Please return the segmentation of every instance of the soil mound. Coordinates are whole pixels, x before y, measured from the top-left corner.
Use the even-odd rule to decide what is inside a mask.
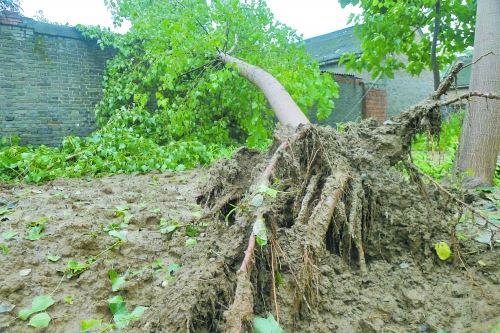
[[[1,242],[5,247],[0,256],[0,332],[36,331],[27,322],[17,318],[20,309],[30,309],[36,296],[51,296],[55,303],[44,310],[52,318],[46,332],[82,332],[82,320],[102,320],[101,325],[90,328],[90,332],[102,331],[109,324],[118,324],[119,318],[113,315],[109,300],[119,295],[124,301],[119,303],[131,315],[122,321],[127,332],[251,332],[253,316],[267,318],[271,312],[286,332],[485,332],[500,320],[500,270],[499,231],[491,223],[475,218],[432,184],[420,178],[407,160],[407,143],[390,128],[368,121],[359,124],[349,124],[343,132],[315,126],[279,129],[267,154],[242,147],[230,160],[221,160],[208,170],[199,169],[181,173],[105,177],[98,179],[59,179],[41,186],[2,184],[0,191]],[[256,220],[262,220],[267,227],[267,244],[247,251]],[[454,255],[444,262],[436,255],[435,243],[448,243]],[[488,205],[491,214],[499,214],[492,202],[469,196],[479,210]]]

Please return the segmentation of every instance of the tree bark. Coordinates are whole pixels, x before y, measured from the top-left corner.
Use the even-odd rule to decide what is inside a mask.
[[[436,15],[434,25],[433,38],[432,42],[431,55],[432,68],[433,72],[434,84],[434,90],[436,91],[440,84],[440,80],[439,65],[437,59],[437,47],[438,37],[440,29],[440,22],[441,18],[440,11],[440,0],[436,1],[435,9]]]
[[[220,52],[218,54],[219,59],[224,63],[234,63],[239,72],[239,75],[245,78],[258,87],[265,95],[279,121],[283,125],[291,124],[294,128],[301,124],[309,124],[310,122],[300,108],[296,104],[283,86],[271,75],[262,69],[258,67],[249,64],[241,60],[224,53]]]
[[[454,163],[453,171],[460,177],[465,176],[461,183],[462,187],[471,188],[479,186],[491,186],[493,182],[500,142],[500,101],[486,98],[474,97],[470,99],[469,109],[465,116],[459,147]],[[482,58],[472,69],[470,85],[470,91],[478,91],[486,94],[500,92],[500,0],[478,0],[474,50],[474,62],[489,51],[495,54]],[[473,175],[462,174],[469,170],[473,171]]]

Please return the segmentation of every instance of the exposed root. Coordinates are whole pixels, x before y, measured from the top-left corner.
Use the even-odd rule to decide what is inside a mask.
[[[224,312],[224,317],[226,320],[226,332],[231,333],[249,332],[251,327],[251,323],[253,319],[253,300],[252,285],[248,277],[247,272],[241,270],[238,274],[234,301],[226,312]]]
[[[438,210],[430,198],[433,194],[417,176],[415,185],[399,179],[400,175],[393,167],[396,163],[407,160],[411,143],[416,134],[424,132],[439,135],[441,122],[440,97],[453,83],[449,76],[429,98],[404,112],[390,123],[380,126],[373,120],[366,120],[359,124],[349,123],[343,132],[312,125],[302,125],[297,128],[283,127],[275,132],[275,140],[264,157],[248,150],[237,151],[231,161],[222,161],[211,169],[211,183],[207,185],[201,198],[206,205],[205,217],[220,215],[224,207],[233,200],[246,209],[238,210],[234,219],[221,234],[222,239],[231,238],[231,247],[219,255],[225,258],[225,277],[236,284],[233,301],[223,315],[225,322],[221,327],[227,332],[252,332],[254,312],[260,314],[272,311],[277,319],[292,326],[297,317],[313,316],[321,304],[323,270],[329,270],[332,258],[339,258],[337,264],[367,276],[371,258],[398,258],[406,254],[397,252],[393,244],[405,241],[409,252],[421,255],[421,260],[428,262],[434,252],[426,245],[433,232],[423,233],[421,229],[438,227],[447,223],[444,216],[434,216]],[[257,220],[265,221],[271,249],[255,247],[253,224]],[[285,288],[293,291],[293,299],[280,299],[276,283],[278,268]],[[262,184],[277,191],[276,196],[262,193]],[[401,196],[401,200],[392,201],[387,198],[394,195]],[[399,217],[400,226],[391,224],[394,217]],[[285,261],[287,268],[277,264],[281,257]],[[258,194],[264,198],[258,202],[253,201]],[[416,222],[410,220],[423,217],[427,220]],[[388,233],[388,228],[400,228],[395,232]],[[410,192],[419,198],[404,196]],[[451,71],[457,74],[460,65]],[[244,178],[243,185],[237,182]]]

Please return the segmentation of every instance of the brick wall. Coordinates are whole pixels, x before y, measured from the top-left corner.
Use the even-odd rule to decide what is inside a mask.
[[[418,76],[412,76],[404,70],[398,70],[394,71],[394,79],[390,79],[386,77],[380,78],[376,80],[372,79],[372,74],[364,70],[360,73],[352,73],[362,79],[367,87],[373,83],[377,86],[386,89],[387,109],[387,117],[395,116],[405,109],[406,109],[428,97],[433,90],[433,76],[431,71],[425,70]],[[331,70],[338,73],[345,73],[345,64],[338,66],[338,61],[320,65],[320,70]],[[398,56],[399,61],[407,62],[405,56]]]
[[[385,89],[377,89],[372,87],[371,89],[367,88],[365,89],[364,110],[364,118],[375,118],[381,123],[385,122],[387,115],[387,103],[386,96],[387,94]]]
[[[5,17],[0,19],[0,136],[16,135],[21,137],[21,144],[60,146],[63,137],[70,135],[85,137],[95,129],[94,106],[101,98],[102,84],[102,74],[107,60],[112,55],[103,51],[93,42],[85,41],[75,28],[40,23],[5,11]]]
[[[335,127],[337,123],[352,121],[355,121],[363,116],[363,104],[362,100],[364,92],[363,87],[363,83],[361,79],[352,75],[336,74],[331,74],[335,82],[337,82],[339,91],[339,98],[333,100],[335,104],[335,108],[330,116],[319,121],[316,116],[316,107],[309,109],[308,116],[311,122],[322,125],[328,125]],[[324,75],[329,75],[325,73]]]

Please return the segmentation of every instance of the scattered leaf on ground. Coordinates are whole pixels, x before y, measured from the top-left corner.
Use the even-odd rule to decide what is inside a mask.
[[[43,312],[44,313],[40,313],[32,317],[33,318],[29,321],[28,325],[32,326],[36,328],[43,328],[48,326],[51,320],[51,318],[47,313]]]
[[[125,238],[125,236],[121,233],[115,230],[112,230],[108,232],[109,236],[119,239],[121,241],[123,241]]]
[[[49,307],[54,304],[54,301],[50,295],[48,296],[37,296],[32,302],[32,308],[30,309],[22,309],[19,313],[19,318],[23,320],[25,320],[32,314],[38,312],[43,311]],[[50,317],[49,320],[50,322]]]
[[[254,333],[284,333],[284,331],[276,321],[271,313],[269,313],[268,319],[256,317],[254,319]]]
[[[46,257],[49,261],[56,262],[62,258],[59,256],[53,256],[49,255]]]
[[[5,239],[9,239],[13,237],[18,234],[18,232],[12,231],[8,232],[2,233],[2,237]]]
[[[451,252],[450,248],[448,244],[444,242],[440,242],[440,243],[435,244],[435,248],[436,252],[441,260],[445,260],[449,258],[451,254]]]
[[[102,319],[91,319],[89,320],[82,320],[80,324],[81,324],[81,327],[82,331],[85,331],[93,327],[101,326],[102,324]]]
[[[197,241],[195,239],[191,238],[189,238],[188,240],[187,238],[185,245],[188,246],[193,246],[197,244]]]
[[[118,291],[119,287],[126,282],[124,277],[119,277],[117,273],[114,269],[110,269],[109,272],[109,276],[111,280],[112,284],[112,291],[114,292]]]
[[[31,273],[31,269],[22,269],[24,270],[20,270],[19,273],[20,276],[26,276],[30,274]]]

